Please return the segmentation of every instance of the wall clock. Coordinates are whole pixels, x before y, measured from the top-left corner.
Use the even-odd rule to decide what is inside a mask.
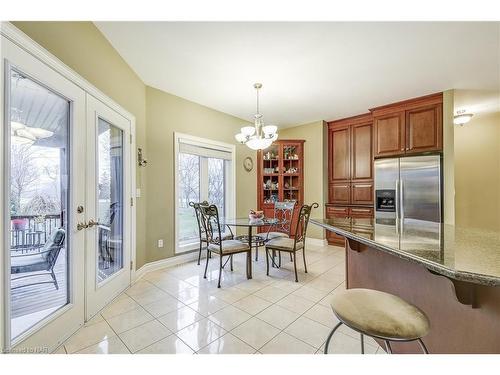
[[[253,161],[251,157],[246,157],[243,162],[244,169],[248,172],[250,172],[253,168]]]

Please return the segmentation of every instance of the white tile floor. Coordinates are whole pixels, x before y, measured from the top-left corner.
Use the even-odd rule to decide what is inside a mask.
[[[329,300],[335,291],[344,289],[344,250],[338,247],[309,245],[307,249],[308,273],[304,274],[302,260],[298,261],[299,267],[299,283],[294,283],[293,264],[287,261],[280,270],[271,268],[269,278],[265,273],[265,260],[262,255],[258,262],[253,261],[253,280],[247,280],[245,274],[245,254],[234,255],[234,272],[229,271],[229,266],[224,270],[221,290],[217,288],[218,258],[211,259],[207,280],[203,278],[204,264],[199,266],[194,262],[149,273],[133,285],[64,343],[55,353],[204,353],[211,354],[222,353],[305,354],[322,353],[327,335],[337,322],[329,306]],[[335,335],[330,346],[330,353],[360,353],[359,334],[343,326]],[[385,353],[373,339],[365,338],[365,349],[366,353]],[[290,259],[284,255],[283,260]]]

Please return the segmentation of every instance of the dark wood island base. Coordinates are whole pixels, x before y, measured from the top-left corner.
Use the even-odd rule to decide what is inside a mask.
[[[420,308],[427,314],[431,323],[430,333],[423,339],[430,353],[438,354],[457,353],[500,353],[500,287],[475,284],[461,281],[457,286],[448,277],[434,273],[421,264],[407,260],[371,247],[352,239],[346,239],[346,276],[347,288],[367,288],[383,291],[397,295]],[[393,342],[392,347],[394,353],[422,353],[416,342],[402,343]],[[462,303],[456,298],[459,293]],[[468,298],[463,298],[463,294],[469,294]]]

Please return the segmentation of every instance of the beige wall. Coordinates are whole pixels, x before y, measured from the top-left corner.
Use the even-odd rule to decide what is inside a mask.
[[[496,230],[500,230],[500,112],[474,116],[469,123],[463,126],[455,126],[455,162],[456,222],[457,226],[466,226]]]
[[[319,204],[319,208],[313,211],[310,217],[317,218],[324,218],[324,209],[327,198],[327,189],[326,185],[327,179],[327,162],[326,127],[323,121],[317,121],[311,123],[283,129],[279,131],[279,135],[280,139],[302,139],[306,140],[304,147],[304,203],[309,204],[316,202]],[[308,237],[322,239],[326,238],[323,230],[314,225],[310,225],[308,231]]]
[[[146,86],[121,57],[95,26],[90,22],[13,22],[13,24],[99,89],[135,116],[136,120],[136,142],[138,147],[144,146],[146,137]],[[142,189],[142,198],[137,198],[137,235],[136,239],[137,251],[137,267],[141,266],[148,261],[146,255],[145,238],[146,199],[147,195],[143,168],[137,168],[137,187]]]
[[[151,88],[147,88],[141,80],[121,57],[107,40],[91,22],[13,22],[13,24],[99,89],[122,106],[136,117],[136,137],[137,147],[142,147],[149,163],[145,168],[137,168],[137,187],[141,189],[141,197],[137,199],[137,269],[146,263],[172,256],[174,244],[173,229],[174,222],[173,197],[173,132],[176,131],[227,142],[234,143],[234,135],[245,121]],[[256,153],[243,146],[237,146],[237,215],[246,216],[249,209],[256,207],[256,178],[255,169],[249,173],[245,172],[242,166],[243,157],[252,156],[255,162]],[[159,238],[164,238],[165,247],[160,250],[156,247]],[[146,106],[146,99],[151,101]]]
[[[455,144],[454,137],[455,125],[453,124],[454,110],[454,90],[448,90],[443,93],[443,220],[445,224],[455,225],[455,161],[454,152]]]
[[[234,144],[234,135],[245,122],[240,119],[197,104],[159,90],[148,87],[146,91],[147,115],[148,122],[147,133],[147,184],[148,188],[146,245],[148,261],[153,261],[172,256],[174,252],[174,132],[179,132],[191,135]],[[245,157],[251,156],[256,166],[256,153],[245,146],[236,145],[236,180],[237,216],[247,216],[249,210],[256,207],[256,171],[255,167],[250,173],[244,170],[243,161]],[[163,249],[157,247],[157,239],[164,239],[166,245]]]

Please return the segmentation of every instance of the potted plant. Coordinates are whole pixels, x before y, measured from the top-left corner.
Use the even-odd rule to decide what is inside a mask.
[[[28,223],[28,219],[26,218],[16,218],[11,220],[12,226],[14,230],[23,230],[27,229]]]

